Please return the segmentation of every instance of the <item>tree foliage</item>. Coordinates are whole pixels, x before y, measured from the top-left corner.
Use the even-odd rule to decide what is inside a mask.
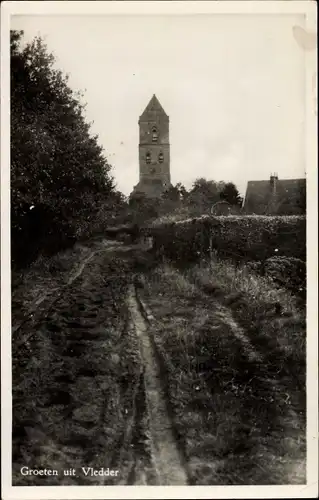
[[[129,204],[132,211],[133,219],[140,222],[146,222],[166,214],[172,213],[181,207],[186,201],[188,193],[184,186],[180,183],[171,186],[170,188],[163,192],[161,196],[157,198],[150,198],[140,192],[139,194],[133,193],[131,194]]]
[[[161,203],[159,199],[153,198],[149,198],[144,194],[140,193],[139,195],[131,194],[129,201],[129,205],[131,210],[132,218],[133,221],[141,224],[147,221],[158,217],[159,213],[159,207]]]
[[[177,186],[173,186],[173,184],[169,189],[162,194],[162,200],[168,200],[172,202],[179,202],[180,200],[180,192]]]
[[[115,196],[115,189],[110,167],[97,140],[97,136],[91,136],[90,125],[85,118],[85,106],[82,101],[83,95],[79,92],[75,92],[68,86],[68,77],[55,68],[55,60],[40,37],[34,38],[32,42],[22,47],[23,32],[11,31],[11,197],[12,253],[13,265],[22,265],[31,260],[40,252],[53,252],[72,242],[80,234],[83,223],[92,221],[105,201]]]
[[[241,206],[243,200],[239,193],[239,192],[234,183],[230,182],[225,184],[221,192],[220,193],[220,199],[226,201],[231,205],[236,205]]]
[[[187,198],[189,193],[188,192],[183,184],[179,182],[179,183],[176,184],[176,189],[178,190],[179,194],[179,200],[183,202],[186,202]]]
[[[216,182],[212,180],[208,180],[204,178],[199,178],[194,181],[192,188],[188,194],[187,199],[187,204],[190,208],[193,214],[194,215],[206,213],[209,213],[211,208],[213,204],[220,200],[220,192],[224,185],[224,182]]]

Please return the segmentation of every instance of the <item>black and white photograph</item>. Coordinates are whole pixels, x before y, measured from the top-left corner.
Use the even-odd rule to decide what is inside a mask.
[[[317,66],[316,3],[311,1],[225,2],[27,2],[4,2],[2,13],[2,69],[1,252],[2,423],[4,500],[35,498],[240,498],[317,497],[317,319],[317,181],[316,176]]]

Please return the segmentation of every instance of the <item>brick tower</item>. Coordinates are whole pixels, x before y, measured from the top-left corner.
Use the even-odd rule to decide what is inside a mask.
[[[162,107],[155,95],[154,95],[140,117],[138,122],[139,126],[139,182],[134,188],[132,195],[143,195],[154,198],[158,197],[171,186],[170,177],[170,155],[169,132],[169,118]]]

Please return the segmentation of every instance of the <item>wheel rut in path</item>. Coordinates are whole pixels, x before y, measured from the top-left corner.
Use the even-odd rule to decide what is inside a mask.
[[[64,284],[58,287],[56,287],[36,298],[33,305],[30,310],[18,324],[12,326],[11,333],[13,336],[27,322],[31,320],[39,307],[43,302],[48,301],[48,308],[52,308],[61,295],[74,281],[80,277],[88,263],[97,255],[102,253],[111,252],[118,249],[118,245],[113,244],[108,246],[105,242],[102,242],[101,247],[103,247],[90,252],[80,263],[78,267],[69,277],[68,281]],[[15,343],[17,347],[25,343],[34,333],[30,327],[30,332]]]
[[[183,463],[183,455],[174,436],[173,425],[169,413],[167,400],[161,377],[161,373],[159,363],[156,355],[155,348],[150,337],[149,327],[140,310],[136,295],[135,287],[131,284],[128,294],[128,305],[140,346],[141,357],[144,370],[144,379],[149,426],[149,432],[151,453],[154,466],[159,485],[188,485],[188,479],[187,474]]]

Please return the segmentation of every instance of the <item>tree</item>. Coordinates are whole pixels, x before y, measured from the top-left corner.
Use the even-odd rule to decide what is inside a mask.
[[[13,261],[18,262],[21,251],[36,244],[37,248],[35,252],[52,248],[51,242],[74,236],[85,221],[90,227],[90,222],[98,212],[101,205],[115,190],[111,169],[95,136],[90,135],[90,126],[84,118],[85,105],[82,101],[83,95],[79,92],[74,92],[68,85],[68,77],[54,67],[55,61],[40,37],[36,37],[32,42],[21,48],[23,32],[11,31],[11,197],[12,247]],[[36,213],[43,227],[38,239],[35,234],[32,243],[28,235],[28,222],[33,217],[32,213]],[[23,247],[19,248],[18,241],[25,240]],[[43,217],[39,217],[39,211],[43,213]]]
[[[187,202],[194,212],[199,214],[202,213],[209,213],[211,207],[215,202],[219,200],[219,185],[214,181],[208,181],[204,178],[197,178],[194,182],[191,190],[187,198]]]
[[[236,187],[233,183],[230,182],[225,184],[221,192],[220,193],[220,199],[224,201],[227,201],[230,205],[234,205],[241,206],[243,200],[239,193],[238,189]]]
[[[159,214],[159,200],[156,198],[151,198],[147,197],[144,193],[132,193],[129,200],[129,205],[131,209],[133,214],[133,218],[134,222],[142,223],[148,220],[156,218]]]
[[[165,201],[166,200],[177,203],[180,199],[180,192],[177,186],[173,186],[173,184],[168,190],[164,191],[161,198]]]
[[[179,199],[184,202],[185,202],[187,198],[189,193],[187,191],[185,187],[182,183],[181,184],[180,182],[176,184],[176,189],[178,190],[179,194]]]

